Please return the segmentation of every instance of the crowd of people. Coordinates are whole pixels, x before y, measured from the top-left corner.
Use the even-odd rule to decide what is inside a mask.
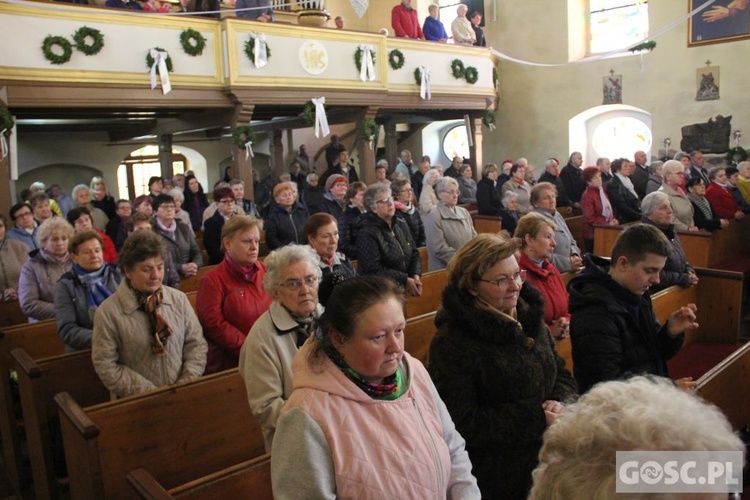
[[[32,185],[27,199],[11,207],[12,228],[0,219],[0,257],[3,301],[17,300],[30,321],[54,320],[68,351],[91,349],[94,368],[113,397],[122,397],[237,367],[245,383],[250,410],[263,429],[266,451],[272,454],[273,485],[278,497],[388,494],[421,498],[438,486],[441,496],[525,498],[534,481],[548,481],[557,459],[549,450],[560,437],[546,430],[559,419],[576,419],[604,383],[639,375],[669,378],[666,362],[681,349],[685,330],[696,327],[696,305],[687,304],[677,309],[663,326],[655,320],[649,292],[672,285],[695,286],[699,278],[684,257],[678,230],[718,229],[748,213],[743,196],[750,184],[750,162],[704,171],[700,151],[658,165],[661,181],[656,189],[647,188],[656,170],[645,165],[645,153],[582,168],[581,153],[573,153],[564,169],[551,157],[538,181],[526,158],[485,165],[477,184],[470,164],[457,156],[446,170],[426,156],[416,163],[408,150],[402,151],[391,172],[388,159],[377,161],[374,184],[362,183],[345,147],[335,138],[326,149],[327,169],[318,176],[303,146],[286,173],[275,183],[267,178],[254,184],[255,202],[244,198],[244,185],[226,168],[209,201],[194,174],[150,178],[147,193],[133,201],[111,197],[101,176],[76,186],[68,198],[58,186]],[[437,333],[430,347],[428,370],[404,351],[404,299],[423,294],[420,246],[426,245],[430,271],[446,268],[448,280],[435,321]],[[619,236],[610,257],[582,252],[562,216],[575,206],[583,210],[585,246],[593,248],[593,224],[633,222]],[[180,278],[193,277],[204,263],[195,233],[200,231],[211,268],[200,278],[194,308],[178,289]],[[477,235],[468,208],[499,219],[506,233]],[[575,372],[568,372],[555,344],[570,336]],[[566,289],[560,273],[580,271]],[[688,377],[674,383],[688,392],[696,383]],[[346,467],[354,455],[364,463],[361,468]],[[386,462],[393,475],[374,474]],[[260,259],[263,240],[272,252]]]

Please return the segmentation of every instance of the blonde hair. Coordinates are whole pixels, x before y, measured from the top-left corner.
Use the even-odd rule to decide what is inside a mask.
[[[263,230],[263,219],[258,219],[248,215],[236,215],[228,219],[222,227],[221,236],[222,241],[226,238],[231,238],[236,233],[256,227],[261,235]]]
[[[551,227],[555,231],[557,227],[553,220],[541,214],[535,212],[531,212],[521,217],[518,222],[514,236],[520,240],[520,246],[522,250],[526,248],[527,244],[525,240],[525,236],[530,236],[533,240],[538,235],[544,225]]]
[[[544,434],[543,445],[539,454],[540,463],[532,474],[533,486],[528,498],[538,500],[558,500],[573,498],[615,499],[616,463],[616,452],[633,450],[656,451],[744,451],[744,445],[719,409],[691,394],[678,389],[668,379],[636,377],[628,380],[607,382],[597,385],[559,416]],[[678,498],[667,494],[657,495],[649,494],[642,497],[659,499]]]

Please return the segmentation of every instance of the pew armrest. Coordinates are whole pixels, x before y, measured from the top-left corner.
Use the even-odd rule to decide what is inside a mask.
[[[170,500],[174,498],[162,486],[145,468],[139,468],[128,473],[127,480],[131,487],[142,500]]]
[[[41,368],[23,348],[16,348],[11,351],[11,356],[14,358],[21,370],[25,372],[29,378],[37,378],[41,376],[43,372]]]
[[[91,439],[97,437],[100,433],[99,427],[90,419],[86,413],[70,395],[68,392],[57,393],[54,398],[60,410],[82,436],[86,439]]]

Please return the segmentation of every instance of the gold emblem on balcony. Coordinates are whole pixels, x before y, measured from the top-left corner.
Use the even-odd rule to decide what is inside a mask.
[[[317,75],[322,73],[327,69],[328,63],[328,55],[326,49],[319,41],[309,40],[304,42],[300,48],[299,54],[300,64],[306,72],[312,75]]]

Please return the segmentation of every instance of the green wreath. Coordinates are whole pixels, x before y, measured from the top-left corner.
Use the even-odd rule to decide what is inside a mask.
[[[388,61],[390,66],[393,70],[397,70],[404,66],[405,60],[404,53],[397,49],[393,49],[395,50],[390,51],[388,57]]]
[[[476,67],[470,66],[464,70],[464,77],[467,82],[468,83],[473,85],[474,84],[478,81],[478,71]]]
[[[255,58],[254,55],[255,39],[251,37],[245,42],[245,52],[250,61],[254,62]],[[266,59],[270,61],[271,53],[271,49],[266,41]]]
[[[5,130],[4,134],[6,138],[10,136],[11,131],[14,125],[14,121],[10,112],[7,107],[0,107],[0,130]]]
[[[648,41],[636,45],[632,47],[628,50],[634,53],[640,51],[644,50],[653,51],[653,50],[656,46],[656,42],[654,41]]]
[[[741,162],[747,160],[748,156],[747,152],[744,148],[736,147],[729,150],[726,156],[726,161],[733,166],[737,166]]]
[[[496,122],[496,116],[495,111],[488,109],[485,111],[482,119],[483,125],[489,129],[491,129],[495,126]]]
[[[239,126],[235,128],[232,135],[234,143],[234,145],[241,149],[245,149],[247,142],[255,143],[255,134],[251,127],[246,125],[247,126]]]
[[[421,74],[420,69],[418,66],[414,71],[414,77],[415,81],[418,86],[421,86]]]
[[[365,119],[362,125],[362,134],[367,140],[371,140],[376,135],[378,130],[378,126],[374,119]]]
[[[495,89],[497,89],[499,80],[497,67],[493,67],[493,85]]]
[[[200,32],[191,28],[182,31],[180,35],[180,41],[184,52],[193,57],[201,55],[206,45],[206,40]]]
[[[82,52],[87,56],[98,54],[104,46],[104,37],[99,30],[85,26],[83,26],[76,31],[72,36],[76,49]],[[87,43],[90,38],[91,43]]]
[[[453,77],[457,79],[463,78],[465,74],[465,67],[462,61],[458,59],[454,59],[451,64],[451,69]]]
[[[44,40],[41,48],[45,58],[52,64],[60,65],[66,63],[70,60],[72,53],[72,45],[65,37],[48,35]],[[53,51],[53,47],[58,47],[62,50],[62,54],[58,54]]]
[[[151,55],[149,50],[146,56],[146,62],[149,69],[154,65],[154,59]],[[171,58],[168,54],[165,62],[167,67],[168,72],[173,72],[173,66]],[[165,49],[158,47],[154,47],[154,51],[155,50],[162,52],[166,52]],[[158,65],[157,67],[157,73],[159,70]]]
[[[311,125],[315,123],[315,110],[316,106],[311,100],[304,105],[303,110],[303,117],[306,124]]]
[[[358,47],[355,51],[354,55],[354,59],[357,70],[357,71],[361,71],[362,55],[363,51],[362,49]],[[376,61],[376,54],[374,50],[371,50],[372,60],[374,65]]]

